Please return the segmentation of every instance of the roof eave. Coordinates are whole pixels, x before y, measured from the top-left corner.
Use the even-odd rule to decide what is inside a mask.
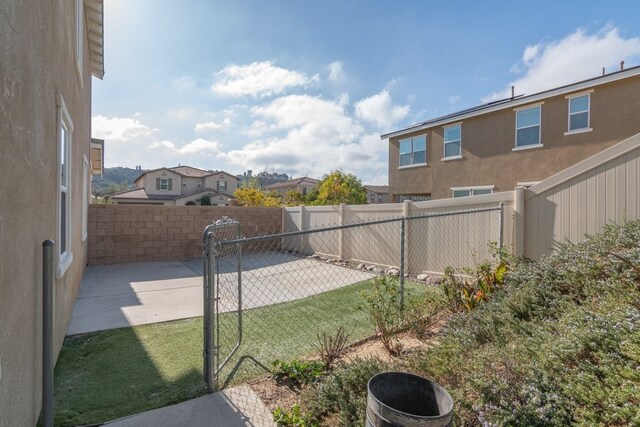
[[[587,89],[593,87],[612,82],[635,76],[640,74],[640,66],[636,66],[628,69],[614,72],[603,76],[581,81],[523,97],[516,98],[510,101],[501,103],[497,105],[490,105],[485,108],[479,108],[469,112],[463,112],[459,114],[454,113],[445,117],[441,120],[436,119],[412,125],[406,128],[379,136],[384,140],[443,125],[460,121],[469,118],[497,111],[531,103],[556,96]]]
[[[102,80],[104,76],[104,13],[103,0],[84,0],[85,11],[87,27],[87,33],[89,42],[90,60],[90,66],[92,75]]]

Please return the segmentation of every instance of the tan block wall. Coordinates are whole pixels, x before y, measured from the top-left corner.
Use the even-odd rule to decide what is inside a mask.
[[[282,208],[271,208],[187,206],[138,206],[116,205],[91,205],[89,211],[89,246],[88,265],[94,265],[136,262],[163,261],[183,261],[200,257],[202,253],[202,232],[206,226],[225,216],[240,221],[243,236],[252,236],[276,233],[282,231]]]

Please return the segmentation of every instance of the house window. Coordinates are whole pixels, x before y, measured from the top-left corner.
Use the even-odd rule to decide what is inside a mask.
[[[217,190],[220,191],[226,191],[227,189],[227,181],[219,181],[221,180],[217,181]]]
[[[492,194],[495,186],[476,186],[474,187],[460,187],[452,188],[452,197],[454,198],[461,197],[474,196],[486,194]]]
[[[89,194],[89,162],[86,156],[83,154],[82,179],[82,241],[86,240],[87,236],[88,222],[88,216]]]
[[[182,187],[186,187],[187,185],[187,180],[185,179],[183,179],[182,183]]]
[[[199,181],[197,186],[200,188],[202,185],[202,181]]]
[[[83,63],[84,43],[83,45],[84,37],[84,0],[76,0],[76,68],[81,88],[83,84]]]
[[[540,145],[541,106],[536,106],[536,107],[524,109],[516,111],[516,148]]]
[[[430,195],[397,195],[396,198],[398,203],[404,202],[404,201],[408,200],[414,202],[424,201],[428,201],[432,199]]]
[[[569,108],[568,131],[574,131],[584,129],[588,129],[590,125],[590,94],[569,98]]]
[[[57,233],[58,249],[57,251],[58,261],[57,276],[62,278],[73,259],[71,248],[71,215],[72,217],[71,204],[72,191],[71,184],[71,156],[73,125],[64,101],[60,95],[58,106],[58,197],[57,215],[58,221]]]
[[[168,181],[170,181],[166,178],[160,178],[160,187],[159,189],[164,191],[169,189],[168,185]]]
[[[461,124],[457,124],[444,128],[444,159],[448,159],[457,158],[461,157]]]
[[[380,193],[378,196],[378,202],[381,203],[383,199],[383,197]]]
[[[308,188],[304,187],[303,190],[302,194],[304,195],[302,196],[306,196],[308,192]]]
[[[427,161],[426,156],[426,135],[405,139],[399,141],[400,163],[400,167],[422,164],[426,164]]]

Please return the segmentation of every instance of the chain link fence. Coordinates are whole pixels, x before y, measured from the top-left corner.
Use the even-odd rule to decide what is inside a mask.
[[[340,328],[347,332],[349,344],[356,345],[377,334],[365,311],[358,308],[362,301],[362,292],[371,288],[372,278],[383,275],[398,277],[401,301],[406,287],[420,292],[435,273],[442,272],[446,266],[462,267],[480,262],[490,257],[488,246],[491,241],[502,244],[502,206],[488,208],[450,212],[442,212],[404,218],[395,218],[307,230],[295,230],[267,236],[243,238],[239,222],[225,219],[207,227],[203,235],[204,255],[204,298],[205,304],[204,371],[209,391],[223,389],[230,385],[244,382],[270,371],[275,360],[307,359],[317,356],[319,342],[323,335],[333,335]]]

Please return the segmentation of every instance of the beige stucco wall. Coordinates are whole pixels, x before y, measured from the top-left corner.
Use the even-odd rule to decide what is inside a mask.
[[[232,195],[238,189],[239,183],[239,179],[234,176],[224,172],[218,172],[206,178],[205,187],[217,190],[217,181],[227,181],[227,189],[225,193]]]
[[[543,147],[512,152],[515,145],[515,111],[511,108],[466,119],[462,122],[462,159],[443,162],[443,127],[439,126],[418,132],[411,135],[427,134],[428,166],[411,169],[398,169],[398,137],[390,140],[389,170],[390,190],[391,195],[430,191],[434,199],[451,197],[451,187],[495,185],[495,191],[510,191],[520,182],[540,181],[633,135],[640,132],[640,75],[619,81],[594,87],[594,91],[591,95],[591,124],[592,132],[564,135],[567,130],[568,102],[564,94],[544,100],[541,111],[541,142]]]
[[[83,86],[81,88],[75,64],[75,1],[20,2],[4,1],[0,3],[0,139],[0,170],[3,174],[0,195],[0,427],[36,425],[41,406],[42,270],[41,244],[45,239],[56,239],[56,202],[58,170],[57,139],[57,98],[62,94],[74,126],[71,157],[72,237],[71,248],[74,259],[64,276],[55,282],[55,341],[56,356],[62,343],[86,262],[87,243],[81,241],[82,184],[82,154],[90,157],[91,79],[86,35],[84,46]]]
[[[144,187],[147,194],[170,195],[180,195],[181,193],[182,177],[174,172],[167,170],[160,170],[147,173],[142,180],[144,181]],[[156,178],[165,178],[172,179],[172,190],[156,190]]]
[[[180,177],[181,186],[184,180],[187,184],[181,188],[181,194],[189,194],[197,192],[205,189],[205,178],[187,177]],[[197,183],[201,183],[200,187]]]
[[[389,193],[390,201],[395,201],[395,196],[400,194],[407,195],[427,195],[431,193],[432,182],[432,176],[431,174],[433,154],[431,148],[431,139],[430,132],[426,131],[411,133],[402,139],[419,135],[427,134],[427,164],[410,167],[399,168],[399,138],[391,138],[389,145]]]

